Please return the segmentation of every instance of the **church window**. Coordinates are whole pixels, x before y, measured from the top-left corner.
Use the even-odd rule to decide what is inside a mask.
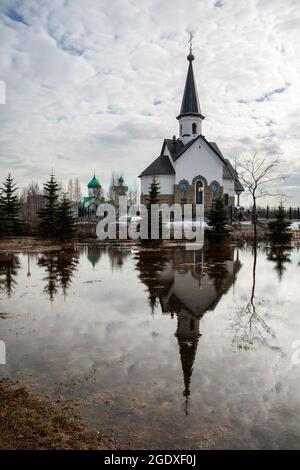
[[[197,132],[197,125],[198,124],[194,123],[192,125],[192,134],[196,134]]]
[[[203,189],[204,191],[203,182],[200,180],[198,180],[196,183],[196,204],[203,204]]]
[[[187,196],[188,182],[186,181],[181,181],[179,185],[181,193],[181,197],[180,200],[182,204],[188,203],[187,202]]]
[[[224,194],[224,203],[227,207],[229,204],[229,196],[226,192],[226,194]]]
[[[186,182],[182,182],[181,181],[180,186],[181,191],[186,191],[187,189],[188,183]]]
[[[212,200],[215,201],[217,200],[220,194],[220,185],[217,181],[213,181],[211,184],[212,196]]]

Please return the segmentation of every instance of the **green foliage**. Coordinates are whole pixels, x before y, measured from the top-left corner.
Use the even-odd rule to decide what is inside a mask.
[[[268,227],[270,231],[272,237],[286,237],[284,238],[290,237],[290,233],[288,232],[289,226],[290,228],[291,223],[290,221],[286,219],[286,212],[284,208],[283,204],[280,204],[275,214],[275,220],[273,220],[268,223]]]
[[[155,176],[153,176],[152,181],[149,188],[149,195],[146,199],[146,204],[148,212],[148,237],[150,241],[151,239],[151,206],[155,204],[159,204],[160,186],[158,182],[157,181]],[[160,213],[159,215],[159,238],[161,238],[162,232],[162,218]]]
[[[208,225],[212,228],[209,232],[209,236],[224,237],[229,234],[229,230],[226,226],[228,222],[228,218],[227,211],[221,198],[218,198],[215,203],[215,204],[211,209],[208,215],[208,220],[209,218]]]
[[[58,200],[60,187],[56,181],[54,175],[52,174],[49,181],[44,184],[44,191],[45,207],[39,211],[39,216],[41,220],[39,228],[42,235],[50,237],[55,237],[57,232],[56,227],[57,220],[56,222],[58,204]]]
[[[151,184],[149,188],[149,195],[147,198],[147,208],[151,207],[152,204],[158,204],[159,202],[160,186],[158,182],[157,183],[156,178],[157,177],[153,176]]]
[[[75,221],[72,208],[72,204],[67,198],[65,194],[58,206],[57,210],[56,219],[56,236],[62,241],[67,241],[71,240],[74,236],[76,228],[75,225]]]
[[[10,174],[5,180],[3,186],[0,190],[0,236],[6,236],[17,235],[21,233],[22,227],[22,221],[20,217],[20,205],[17,193],[18,188],[16,187]]]
[[[7,227],[5,213],[3,209],[3,199],[0,193],[0,238],[4,237],[6,235],[7,231]]]

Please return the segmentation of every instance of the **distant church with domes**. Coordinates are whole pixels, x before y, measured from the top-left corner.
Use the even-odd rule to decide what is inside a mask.
[[[80,204],[76,206],[76,211],[78,216],[84,218],[90,218],[95,219],[97,216],[97,210],[99,205],[106,202],[111,203],[115,203],[118,199],[119,196],[126,196],[128,191],[128,186],[125,185],[123,176],[120,176],[114,183],[112,189],[114,196],[114,201],[105,201],[104,192],[102,187],[100,183],[95,174],[92,178],[87,185],[88,195],[84,196],[83,200]]]
[[[183,97],[180,112],[177,118],[179,125],[179,138],[164,139],[160,155],[139,175],[141,182],[141,202],[146,203],[150,185],[154,176],[160,187],[160,203],[166,203],[170,205],[177,203],[204,204],[204,209],[209,210],[217,198],[222,198],[226,206],[235,206],[235,203],[239,204],[239,196],[244,189],[238,178],[238,174],[228,159],[224,157],[216,142],[207,141],[202,132],[202,123],[205,118],[201,111],[193,69],[194,56],[190,45],[190,52],[187,58],[189,64]]]

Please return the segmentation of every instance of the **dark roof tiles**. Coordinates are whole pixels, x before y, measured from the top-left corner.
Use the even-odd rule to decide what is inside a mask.
[[[205,116],[202,116],[196,87],[193,70],[192,62],[190,59],[188,70],[182,102],[180,111],[180,115],[176,118],[178,119],[183,116],[188,115],[193,115],[200,116],[203,120]]]
[[[139,176],[139,177],[143,176],[160,175],[174,175],[175,173],[174,169],[172,165],[168,156],[166,155],[161,155],[153,161]]]

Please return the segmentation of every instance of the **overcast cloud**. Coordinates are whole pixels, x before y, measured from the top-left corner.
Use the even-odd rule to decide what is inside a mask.
[[[292,205],[300,204],[300,123],[299,119],[300,93],[299,79],[300,9],[299,0],[59,0],[0,0],[0,46],[1,62],[0,79],[6,83],[6,105],[0,105],[0,143],[1,181],[10,170],[20,186],[37,179],[42,183],[53,168],[58,179],[66,183],[69,178],[78,177],[84,186],[95,171],[105,188],[113,170],[123,171],[127,182],[133,183],[136,177],[160,152],[162,139],[179,133],[176,117],[179,112],[187,68],[187,31],[194,30],[194,68],[202,110],[206,118],[202,127],[206,138],[217,142],[225,156],[233,159],[244,153],[259,151],[280,155],[284,162],[282,168],[290,177],[284,184]]]

